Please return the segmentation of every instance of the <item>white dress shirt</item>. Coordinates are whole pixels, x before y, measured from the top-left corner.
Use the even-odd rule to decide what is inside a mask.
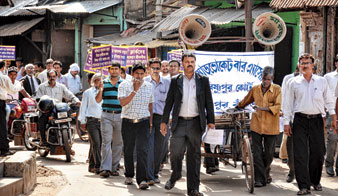
[[[37,78],[40,80],[41,84],[47,81],[48,81],[47,74],[47,70],[46,69],[44,70],[40,73],[39,74]]]
[[[13,84],[11,80],[7,75],[3,75],[1,71],[0,76],[0,100],[7,100],[7,94],[10,93],[14,94],[20,92],[18,91],[22,90],[22,87],[20,82],[15,82],[15,84]]]
[[[284,102],[287,89],[287,87],[288,83],[291,78],[295,77],[294,73],[293,73],[286,75],[283,79],[281,88],[282,92],[282,102],[281,109],[283,112],[284,105],[283,107]]]
[[[288,86],[288,90],[286,91],[284,108],[284,125],[289,125],[289,123],[292,119],[293,115],[298,112],[306,114],[322,114],[323,117],[325,117],[325,107],[331,116],[335,114],[335,101],[330,90],[327,82],[325,78],[317,75],[313,74],[309,82],[301,75],[293,78],[289,80]]]
[[[78,93],[82,90],[82,86],[81,81],[79,75],[77,75],[74,77],[69,73],[68,73],[65,75],[67,79],[67,85],[69,89],[73,94],[77,94]]]
[[[95,98],[98,93],[98,89],[94,88],[96,87],[92,87],[88,89],[83,93],[82,101],[78,118],[81,123],[82,124],[86,124],[86,117],[101,118],[102,110],[101,106],[103,101],[102,101],[99,103],[97,103]]]
[[[327,81],[330,89],[333,94],[333,95],[336,99],[337,97],[334,95],[338,80],[338,74],[337,70],[333,70],[335,71],[328,73],[324,75],[324,77]]]
[[[23,77],[22,72],[22,71],[24,68],[22,65],[19,71],[18,69],[16,80],[18,81]]]
[[[195,75],[189,80],[185,74],[183,74],[183,92],[181,108],[179,114],[180,117],[195,117],[199,115],[198,110],[197,100],[196,93],[196,86]]]

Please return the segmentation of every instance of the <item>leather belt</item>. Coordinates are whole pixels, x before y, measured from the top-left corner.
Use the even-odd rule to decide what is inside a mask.
[[[103,110],[103,112],[115,114],[120,114],[121,112],[121,111],[107,110]]]
[[[162,115],[155,113],[154,112],[153,117],[160,117],[161,119]]]
[[[101,121],[101,119],[99,118],[91,117],[87,117],[87,120],[94,120]]]
[[[197,119],[200,117],[198,116],[194,117],[179,117],[179,119],[186,120],[192,120]]]
[[[320,114],[307,114],[299,113],[300,112],[294,114],[308,119],[321,118],[322,118],[322,115]]]
[[[137,123],[141,122],[145,120],[149,120],[149,117],[144,117],[146,118],[135,119],[131,119],[123,118],[123,120],[124,120],[131,123]]]

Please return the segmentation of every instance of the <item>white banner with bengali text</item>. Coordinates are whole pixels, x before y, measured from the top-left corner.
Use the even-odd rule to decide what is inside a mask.
[[[216,52],[194,51],[196,58],[196,72],[208,77],[210,81],[210,86],[213,97],[214,107],[216,116],[222,114],[226,109],[235,107],[247,94],[254,85],[261,83],[263,67],[268,66],[274,67],[274,52]]]

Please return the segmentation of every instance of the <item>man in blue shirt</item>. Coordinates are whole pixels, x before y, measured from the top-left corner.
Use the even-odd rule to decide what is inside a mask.
[[[161,62],[157,59],[149,59],[149,66],[151,69],[151,76],[146,77],[144,80],[149,82],[153,85],[154,89],[153,115],[153,124],[149,139],[148,160],[147,159],[148,165],[148,184],[152,185],[155,183],[160,183],[159,177],[158,175],[162,160],[163,160],[163,153],[165,142],[166,137],[161,134],[160,129],[160,125],[164,107],[165,106],[165,102],[169,88],[170,84],[170,80],[166,77],[160,76],[161,68]]]
[[[122,81],[120,78],[120,64],[114,61],[108,69],[110,76],[106,78],[100,86],[99,91],[96,97],[97,104],[103,100],[102,106],[101,129],[102,140],[101,155],[101,165],[100,169],[101,171],[100,176],[107,178],[110,174],[114,176],[120,176],[117,170],[120,161],[123,145],[121,131],[121,107],[120,102],[117,97],[118,93],[118,87]]]
[[[102,111],[101,107],[102,101],[99,103],[96,102],[96,97],[98,93],[100,84],[102,83],[101,74],[97,73],[92,77],[91,84],[92,87],[86,90],[83,94],[82,104],[81,104],[79,117],[78,118],[81,123],[81,130],[87,130],[90,136],[91,144],[90,148],[89,167],[89,172],[95,173],[99,173],[100,169],[101,161],[101,135],[100,122]]]

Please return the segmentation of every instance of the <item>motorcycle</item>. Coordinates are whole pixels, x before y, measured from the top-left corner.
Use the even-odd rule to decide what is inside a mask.
[[[70,113],[70,106],[66,103],[56,103],[49,97],[45,95],[40,100],[38,104],[39,112],[51,114],[48,118],[48,122],[46,126],[46,141],[47,145],[42,145],[33,141],[40,140],[41,136],[38,131],[35,132],[29,129],[24,130],[26,131],[25,135],[30,139],[28,140],[24,140],[25,142],[28,141],[30,145],[34,145],[38,148],[38,152],[41,157],[45,157],[49,154],[54,155],[66,155],[66,162],[71,162],[71,155],[74,155],[74,151],[72,151],[72,145],[74,141],[75,131],[70,124],[73,118],[77,113]]]
[[[36,103],[33,99],[29,98],[22,98],[24,99],[20,102],[19,100],[14,99],[8,100],[7,104],[11,108],[8,123],[9,132],[14,139],[14,144],[15,146],[20,145],[25,145],[25,147],[29,150],[36,151],[37,147],[27,142],[28,138],[26,134],[24,134],[28,132],[25,130],[29,130],[31,132],[37,132],[38,128],[38,114],[36,110]],[[36,143],[39,141],[33,140],[32,141],[32,142]]]

